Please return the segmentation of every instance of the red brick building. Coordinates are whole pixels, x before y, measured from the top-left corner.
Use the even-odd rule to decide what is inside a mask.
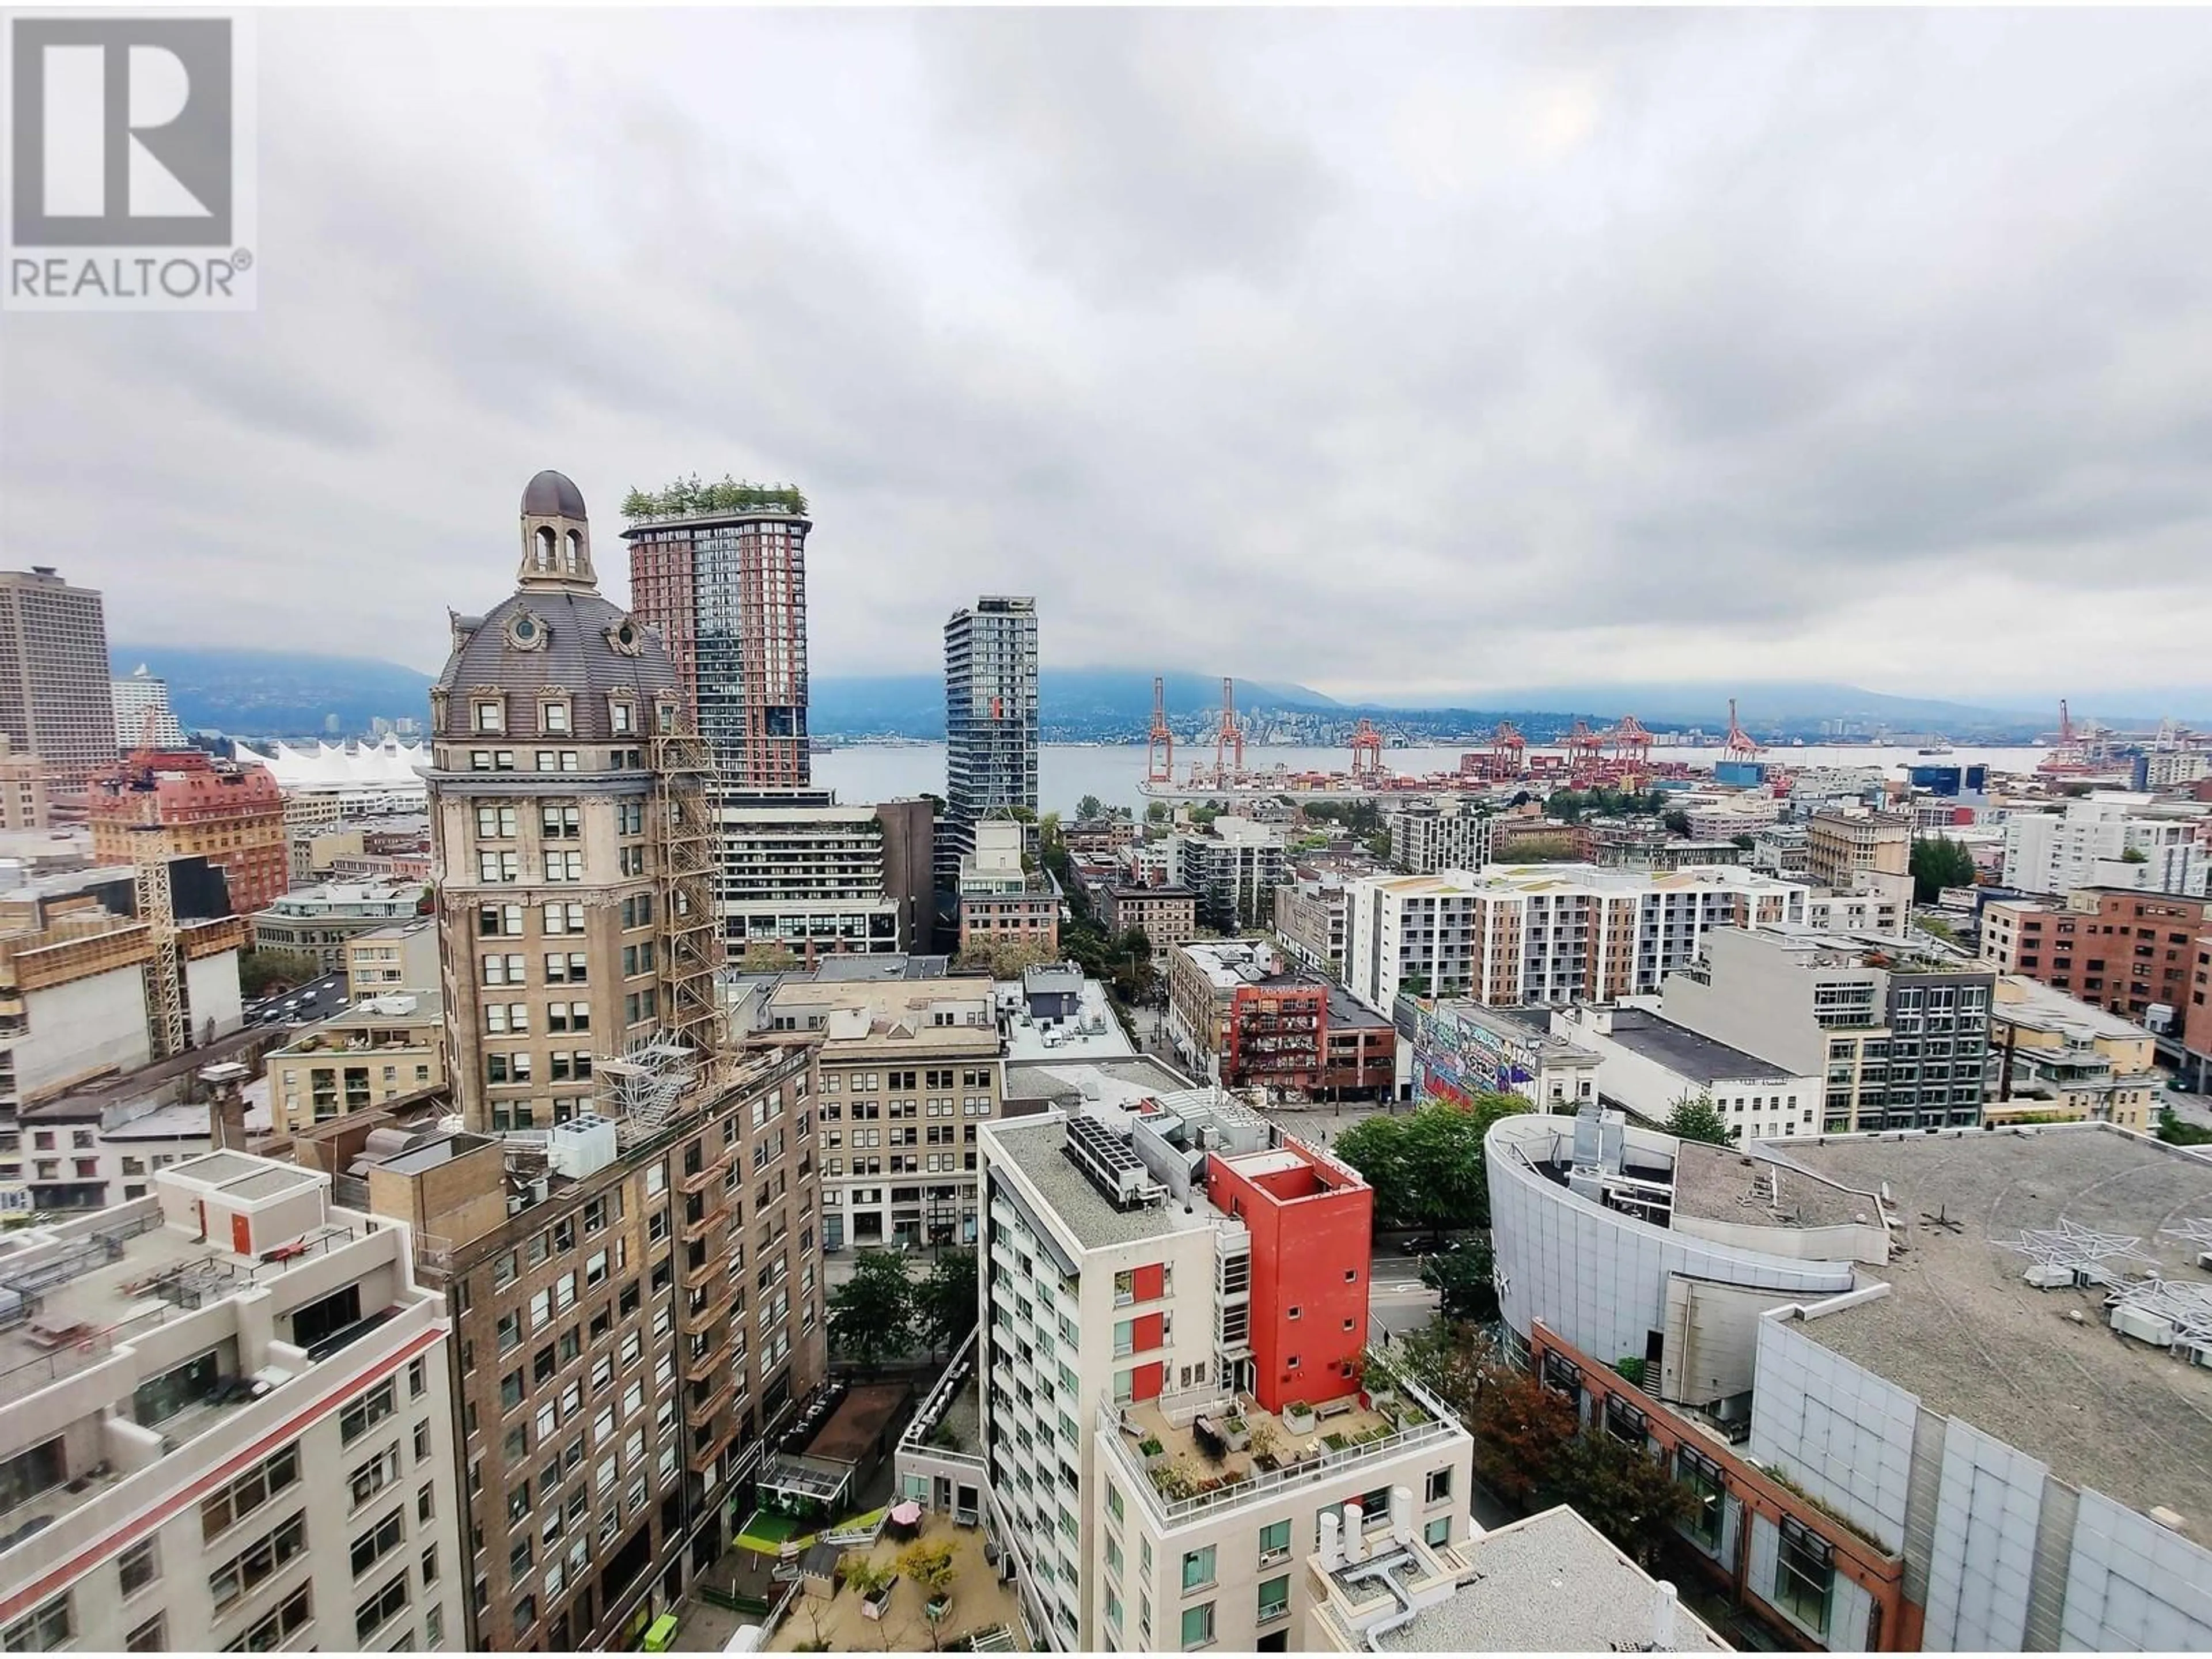
[[[1388,1021],[1363,1008],[1332,983],[1306,973],[1285,973],[1273,947],[1249,940],[1195,940],[1166,954],[1170,1036],[1188,1064],[1226,1088],[1259,1087],[1308,1097],[1387,1097],[1395,1084],[1395,1032]]]
[[[232,911],[240,916],[258,912],[289,890],[289,848],[281,793],[274,776],[263,766],[216,761],[198,750],[133,751],[117,770],[90,783],[88,808],[94,855],[101,864],[126,865],[134,861],[137,826],[157,825],[167,830],[176,856],[202,855],[226,874]]]
[[[1705,1427],[1674,1413],[1607,1364],[1579,1351],[1538,1321],[1529,1334],[1530,1363],[1547,1387],[1572,1401],[1585,1432],[1609,1433],[1655,1455],[1698,1500],[1692,1519],[1679,1533],[1710,1577],[1789,1648],[1802,1648],[1805,1639],[1763,1598],[1750,1559],[1748,1516],[1754,1515],[1793,1531],[1826,1554],[1837,1574],[1860,1584],[1873,1602],[1871,1651],[1916,1651],[1920,1650],[1925,1609],[1905,1600],[1903,1559],[1887,1551],[1808,1498],[1776,1480]]]
[[[2075,891],[2063,905],[2042,902],[1997,902],[1985,906],[1981,955],[1999,970],[2032,978],[2140,1024],[2151,1006],[2162,1004],[2173,1011],[2172,1036],[2201,1049],[2212,1049],[2212,1017],[2200,1011],[2197,939],[2212,926],[2212,901],[2124,889],[2089,889]]]

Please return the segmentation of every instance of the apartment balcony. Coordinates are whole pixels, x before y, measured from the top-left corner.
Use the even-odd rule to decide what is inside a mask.
[[[727,1263],[711,1254],[707,1260],[687,1272],[682,1279],[683,1287],[688,1295],[703,1291],[722,1279],[727,1271]]]
[[[682,1236],[687,1243],[696,1243],[705,1238],[709,1232],[726,1220],[728,1212],[726,1200],[718,1195],[708,1200],[706,1206],[696,1218],[684,1222]]]
[[[696,1172],[684,1177],[680,1184],[680,1192],[686,1197],[702,1192],[711,1186],[718,1185],[724,1178],[731,1154],[726,1149]]]
[[[714,1296],[710,1289],[703,1285],[694,1291],[689,1291],[678,1318],[679,1328],[687,1336],[698,1334],[711,1328],[728,1313],[727,1304]]]
[[[726,1376],[707,1386],[702,1393],[696,1386],[687,1401],[685,1414],[686,1424],[695,1431],[704,1429],[719,1412],[728,1407],[734,1400],[735,1388],[734,1377]]]

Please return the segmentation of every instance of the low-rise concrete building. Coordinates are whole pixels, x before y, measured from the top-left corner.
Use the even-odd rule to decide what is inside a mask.
[[[333,1202],[326,1176],[225,1150],[160,1171],[147,1195],[100,1214],[10,1235],[0,1254],[0,1629],[9,1650],[434,1650],[466,1644],[465,1587],[470,1578],[445,1297],[416,1280],[410,1233]]]
[[[1305,1563],[1312,1589],[1303,1650],[1351,1653],[1716,1652],[1734,1650],[1679,1601],[1674,1585],[1653,1580],[1575,1510],[1563,1504],[1454,1545],[1431,1546],[1412,1526],[1409,1488],[1391,1493],[1390,1532],[1370,1543],[1324,1521],[1319,1547]]]
[[[1141,885],[1113,881],[1098,887],[1092,898],[1099,921],[1110,935],[1121,936],[1133,929],[1143,931],[1151,945],[1153,960],[1157,963],[1178,946],[1197,937],[1196,896],[1188,888],[1170,885]]]
[[[1820,1120],[1824,1088],[1820,1074],[1790,1074],[1785,1069],[1674,1023],[1647,1009],[1620,1006],[1581,1005],[1551,1012],[1553,1034],[1599,1056],[1598,1086],[1601,1098],[1651,1122],[1663,1123],[1678,1103],[1709,1099],[1736,1139],[1768,1138],[1813,1129]]]
[[[342,1014],[302,1029],[267,1054],[264,1062],[272,1121],[283,1132],[298,1132],[337,1117],[444,1087],[447,1080],[444,1012],[435,990],[409,990],[358,996]]]
[[[2066,1118],[2106,1121],[2142,1133],[2156,1129],[2158,1093],[2154,1036],[2142,1028],[2027,977],[2007,975],[1997,979],[1990,1012],[1991,1045],[1998,1055],[1996,1097],[1984,1111],[1985,1121],[2000,1122],[2054,1114]]]
[[[1401,996],[1393,1014],[1400,1038],[1400,1092],[1415,1102],[1443,1101],[1466,1108],[1478,1094],[1519,1094],[1545,1112],[1571,1111],[1597,1096],[1599,1055],[1553,1035],[1548,1009],[1494,1009],[1462,1000],[1424,1000]]]
[[[281,956],[314,973],[340,971],[345,967],[347,945],[350,939],[423,914],[424,888],[419,884],[331,883],[285,893],[249,919],[253,950]]]

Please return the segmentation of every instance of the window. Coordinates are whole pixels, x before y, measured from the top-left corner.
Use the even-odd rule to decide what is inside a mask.
[[[276,1648],[309,1622],[312,1617],[311,1586],[303,1585],[283,1601],[277,1609],[255,1623],[244,1636],[230,1644],[228,1651],[265,1653]]]
[[[352,1506],[357,1507],[368,1502],[388,1485],[398,1479],[399,1473],[399,1454],[397,1446],[388,1449],[354,1470],[349,1479]]]
[[[126,1637],[125,1648],[128,1651],[164,1652],[167,1650],[163,1616],[157,1615],[132,1629]]]
[[[123,1594],[127,1597],[156,1580],[160,1575],[155,1540],[149,1539],[137,1543],[124,1552],[118,1559],[118,1569]]]
[[[341,1443],[349,1443],[370,1428],[393,1414],[396,1409],[396,1396],[392,1382],[387,1379],[348,1406],[340,1415]]]
[[[404,1525],[401,1512],[396,1509],[383,1518],[375,1527],[356,1537],[351,1545],[351,1569],[355,1577],[359,1577],[404,1541]]]
[[[1819,1636],[1826,1636],[1833,1571],[1828,1544],[1786,1516],[1782,1521],[1777,1560],[1775,1595],[1778,1606],[1802,1627]]]
[[[480,700],[474,703],[474,730],[480,733],[496,734],[504,732],[504,702],[499,700]]]
[[[544,854],[544,879],[549,883],[578,883],[583,879],[583,854],[579,850],[547,850]]]
[[[519,936],[523,933],[523,908],[520,905],[485,905],[478,907],[478,933],[480,937]]]
[[[306,1549],[304,1515],[296,1513],[284,1521],[270,1534],[254,1543],[210,1574],[209,1585],[211,1601],[218,1612],[258,1586]]]
[[[1263,1565],[1287,1559],[1290,1553],[1291,1522],[1287,1518],[1262,1528],[1260,1534],[1258,1560]]]
[[[1447,1515],[1432,1520],[1425,1524],[1423,1535],[1425,1542],[1432,1547],[1440,1548],[1449,1545],[1451,1530],[1451,1518]]]
[[[1426,1477],[1425,1503],[1433,1504],[1449,1498],[1452,1492],[1452,1469],[1448,1467],[1430,1471]]]
[[[364,1641],[379,1628],[405,1607],[408,1602],[407,1576],[404,1571],[356,1609],[356,1640]]]
[[[0,1635],[0,1644],[9,1652],[36,1652],[51,1650],[68,1642],[74,1632],[69,1593],[66,1589],[34,1608],[31,1613],[9,1625]]]
[[[540,726],[542,732],[550,735],[566,735],[569,730],[569,708],[566,702],[548,702],[542,704],[540,709]]]
[[[257,1468],[234,1479],[228,1486],[203,1500],[201,1507],[204,1540],[211,1541],[236,1522],[299,1480],[297,1447],[285,1447]]]
[[[1182,1587],[1186,1593],[1215,1583],[1216,1547],[1210,1545],[1185,1553],[1182,1559]]]
[[[1209,1645],[1214,1639],[1214,1603],[1207,1602],[1182,1610],[1181,1625],[1181,1645],[1187,1650]]]
[[[1709,1550],[1717,1551],[1721,1546],[1724,1507],[1724,1488],[1719,1465],[1686,1445],[1676,1449],[1675,1480],[1688,1488],[1697,1506],[1684,1523],[1684,1530]]]
[[[1259,1622],[1264,1624],[1285,1616],[1289,1609],[1291,1577],[1286,1574],[1263,1581],[1258,1585],[1256,1617]]]
[[[580,835],[580,808],[575,805],[549,805],[541,806],[541,834],[545,840],[576,840]]]
[[[545,976],[549,983],[584,984],[588,980],[587,957],[585,952],[556,952],[546,954],[544,959]]]

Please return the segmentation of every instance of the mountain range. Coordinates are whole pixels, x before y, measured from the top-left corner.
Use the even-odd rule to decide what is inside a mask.
[[[2055,728],[2057,712],[2008,696],[1976,703],[1886,694],[1825,682],[1618,683],[1463,691],[1412,702],[1336,699],[1294,681],[1237,679],[1237,709],[1317,726],[1368,715],[1386,728],[1480,731],[1504,717],[1542,729],[1581,716],[1598,726],[1631,711],[1653,729],[1724,726],[1729,697],[1736,698],[1741,720],[1757,733],[1799,728],[1808,736],[1829,720],[1967,737],[2025,738]],[[121,644],[110,653],[118,674],[143,663],[169,683],[173,708],[185,727],[254,737],[363,732],[373,718],[427,718],[429,676],[390,661],[292,652]],[[943,683],[937,675],[815,675],[811,683],[810,727],[819,736],[943,737]],[[1125,669],[1044,669],[1040,676],[1041,723],[1049,734],[1107,738],[1140,735],[1151,720],[1153,676]],[[2153,726],[2163,714],[2212,724],[2212,690],[2178,687],[2098,702],[2075,698],[2076,719],[2093,712],[2105,722],[2132,729]],[[1213,677],[1180,672],[1162,676],[1170,722],[1186,732],[1220,707],[1220,679]],[[2113,712],[2134,702],[2152,705],[2152,714]]]

